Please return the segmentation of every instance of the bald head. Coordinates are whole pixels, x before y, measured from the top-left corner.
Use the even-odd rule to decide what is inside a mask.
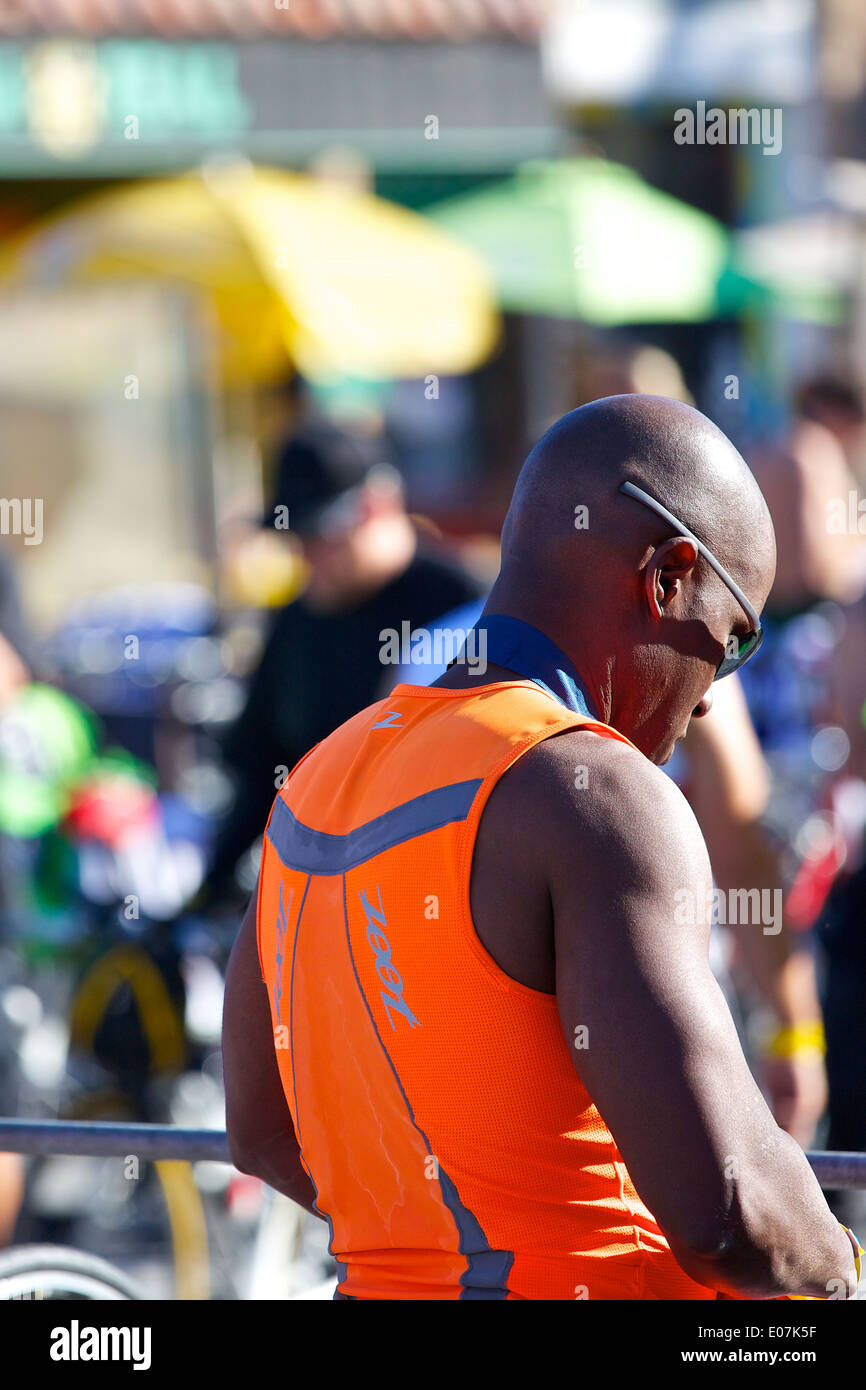
[[[543,629],[573,658],[582,675],[590,662],[613,710],[632,698],[622,688],[622,679],[641,680],[662,704],[681,685],[685,698],[709,685],[729,637],[750,627],[741,608],[710,565],[670,523],[618,489],[629,480],[661,503],[713,552],[759,612],[766,598],[775,571],[775,541],[767,506],[749,467],[722,431],[696,409],[669,398],[633,394],[604,398],[570,412],[550,428],[530,454],[520,473],[502,535],[502,571],[486,610],[512,613]],[[702,622],[707,630],[701,643],[697,628]]]
[[[558,420],[535,446],[521,470],[503,532],[503,565],[534,554],[537,563],[550,544],[559,559],[561,546],[575,540],[575,507],[588,508],[585,551],[623,540],[629,532],[670,534],[670,527],[618,494],[619,485],[627,479],[642,487],[674,513],[740,577],[775,562],[773,531],[765,501],[748,466],[721,430],[696,409],[670,398],[630,394],[605,398],[580,407]],[[568,568],[577,563],[580,546],[569,545]]]

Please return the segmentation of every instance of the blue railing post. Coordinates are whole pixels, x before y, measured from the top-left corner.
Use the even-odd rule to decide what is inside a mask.
[[[92,1122],[2,1119],[0,1123],[0,1151],[40,1155],[108,1156],[125,1157],[132,1154],[145,1159],[166,1159],[207,1160],[231,1163],[225,1131],[181,1128],[174,1125]]]
[[[39,1155],[109,1156],[124,1157],[133,1154],[146,1159],[206,1160],[231,1163],[225,1131],[181,1128],[173,1125],[39,1120],[0,1119],[0,1151]],[[805,1154],[823,1188],[866,1189],[866,1153],[812,1152]]]

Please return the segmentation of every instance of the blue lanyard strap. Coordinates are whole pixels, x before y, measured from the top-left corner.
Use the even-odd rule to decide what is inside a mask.
[[[486,634],[486,649],[478,647],[478,637],[473,651],[485,650],[487,662],[512,670],[531,680],[575,713],[597,720],[597,716],[577,670],[553,641],[533,626],[510,616],[486,613],[475,625],[476,630],[484,629]]]

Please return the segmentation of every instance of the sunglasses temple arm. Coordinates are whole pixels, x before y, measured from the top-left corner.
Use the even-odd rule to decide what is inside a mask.
[[[758,614],[740,588],[721,564],[702,542],[697,538],[691,530],[660,503],[630,482],[625,482],[620,486],[620,491],[638,500],[653,510],[682,534],[691,540],[714,570],[727,586],[747,614],[756,633],[760,628],[760,620]]]

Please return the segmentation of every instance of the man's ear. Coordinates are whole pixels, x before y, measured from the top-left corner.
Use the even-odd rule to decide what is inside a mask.
[[[682,595],[683,584],[693,572],[699,553],[693,541],[682,536],[664,542],[655,549],[645,568],[645,591],[653,616],[658,619],[664,615],[674,601]]]

